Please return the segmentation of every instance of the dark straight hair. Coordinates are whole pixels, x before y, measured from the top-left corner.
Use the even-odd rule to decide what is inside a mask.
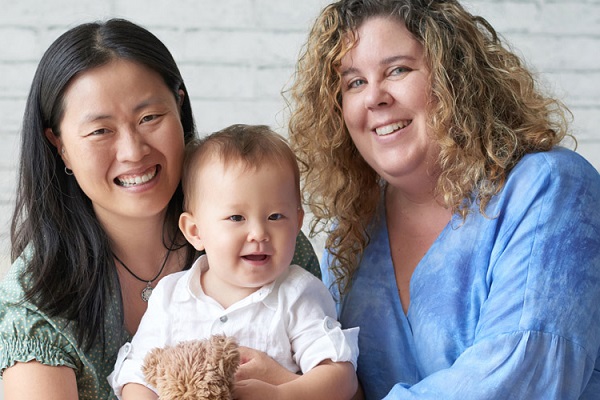
[[[82,192],[75,179],[65,174],[63,161],[55,148],[45,136],[45,129],[51,128],[55,135],[60,135],[59,125],[64,113],[64,92],[74,77],[90,69],[104,65],[115,59],[126,59],[148,67],[159,74],[178,101],[180,89],[186,93],[181,102],[181,120],[186,144],[196,136],[190,100],[181,75],[173,57],[163,43],[149,31],[127,20],[112,19],[107,21],[82,24],[70,29],[55,40],[43,55],[36,71],[27,100],[22,127],[20,157],[16,204],[11,225],[11,258],[13,263],[29,245],[32,251],[25,259],[26,268],[24,274],[30,280],[26,287],[26,299],[32,301],[44,312],[51,316],[60,316],[76,324],[79,344],[88,349],[98,340],[104,341],[104,324],[109,298],[118,286],[109,239],[96,218],[90,199]],[[182,209],[183,195],[180,184],[168,205],[163,241],[188,246],[178,233],[177,221]],[[187,267],[194,257],[193,249],[188,247]]]

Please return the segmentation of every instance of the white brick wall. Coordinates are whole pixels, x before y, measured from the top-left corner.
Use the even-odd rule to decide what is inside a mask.
[[[574,121],[572,127],[579,144],[577,150],[589,160],[596,168],[600,169],[600,83],[600,0],[514,0],[510,1],[476,0],[467,0],[470,9],[486,18],[517,50],[534,70],[538,72],[541,80],[551,92],[563,99],[573,113]]]

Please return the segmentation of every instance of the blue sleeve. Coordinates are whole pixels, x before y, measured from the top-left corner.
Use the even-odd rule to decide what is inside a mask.
[[[324,284],[329,290],[334,300],[336,307],[336,311],[339,319],[341,309],[341,297],[338,286],[335,281],[335,278],[329,267],[332,261],[332,255],[326,250],[324,250],[321,260],[320,264],[321,274],[321,278]]]
[[[598,399],[599,359],[600,337],[600,177],[597,171],[573,152],[556,151],[529,158],[515,169],[502,192],[491,208],[497,229],[493,252],[490,256],[486,279],[488,286],[487,296],[481,305],[473,342],[449,367],[430,374],[412,386],[401,383],[396,384],[385,399],[458,399],[462,400],[499,399]]]
[[[585,349],[567,339],[551,334],[529,331],[523,331],[495,336],[480,340],[461,355],[450,368],[433,373],[413,386],[397,384],[384,399],[455,399],[465,400],[526,399],[563,400],[585,398],[580,395],[590,376],[594,364]]]

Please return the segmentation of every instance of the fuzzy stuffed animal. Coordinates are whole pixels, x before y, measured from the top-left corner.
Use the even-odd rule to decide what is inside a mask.
[[[143,372],[148,383],[157,389],[161,400],[231,400],[235,373],[240,361],[240,356],[237,343],[234,338],[221,335],[215,335],[205,340],[198,340],[183,342],[176,345],[153,349],[144,359]]]

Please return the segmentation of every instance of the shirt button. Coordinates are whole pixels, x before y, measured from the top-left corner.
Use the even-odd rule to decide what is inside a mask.
[[[228,321],[228,317],[225,315],[224,315],[220,317],[220,321],[223,323],[227,322]]]
[[[334,328],[334,325],[332,321],[328,319],[326,322],[326,328],[330,330]]]

